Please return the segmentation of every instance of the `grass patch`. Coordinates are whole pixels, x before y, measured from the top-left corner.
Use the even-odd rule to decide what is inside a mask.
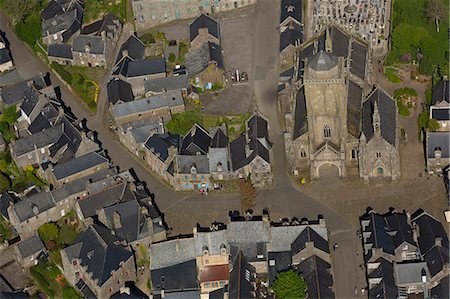
[[[102,68],[98,68],[78,66],[71,66],[61,65],[55,62],[51,62],[51,67],[68,83],[87,105],[92,112],[95,112],[97,108],[97,104],[94,100],[95,97],[96,87],[91,81],[98,83],[106,74],[106,69]]]
[[[385,70],[384,74],[390,82],[395,83],[399,83],[403,81],[399,78],[399,77],[395,68],[391,67],[386,67]]]
[[[8,240],[12,238],[14,234],[12,228],[0,214],[0,241],[3,242],[4,240]]]
[[[36,52],[35,45],[37,40],[41,39],[41,31],[42,21],[39,13],[34,13],[28,17],[22,22],[16,23],[14,30],[19,39],[20,39],[26,43]]]
[[[397,106],[399,111],[399,114],[403,116],[409,116],[410,114],[410,109],[414,108],[413,102],[414,100],[418,95],[417,91],[411,88],[405,87],[404,88],[400,88],[394,91],[394,98],[397,102]]]
[[[42,260],[35,266],[30,269],[30,273],[38,289],[40,290],[52,298],[67,298],[66,296],[70,294],[70,298],[82,298],[80,294],[74,289],[70,285],[65,279],[56,265],[48,261]]]
[[[247,119],[251,117],[250,113],[231,116],[219,116],[208,114],[203,114],[199,108],[194,110],[188,111],[182,113],[174,114],[171,119],[166,126],[169,132],[176,134],[185,135],[191,129],[194,124],[199,124],[207,130],[208,130],[212,127],[220,126],[225,123],[227,125],[229,138],[231,140],[233,140],[239,136],[245,129],[245,123]]]
[[[115,0],[84,0],[84,12],[83,23],[87,24],[100,18],[105,14],[109,12],[114,13],[114,15],[124,23],[127,17],[127,0],[121,0],[119,1]]]

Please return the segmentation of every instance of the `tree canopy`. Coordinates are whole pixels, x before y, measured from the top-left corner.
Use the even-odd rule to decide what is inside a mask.
[[[301,299],[306,298],[307,285],[303,278],[296,273],[296,272],[291,269],[291,270],[284,272],[279,273],[276,278],[275,282],[273,283],[272,288],[275,293],[276,297],[280,299]]]
[[[46,223],[39,227],[39,230],[38,228],[39,235],[44,242],[50,241],[52,240],[56,240],[59,234],[59,230],[58,226],[54,223]]]

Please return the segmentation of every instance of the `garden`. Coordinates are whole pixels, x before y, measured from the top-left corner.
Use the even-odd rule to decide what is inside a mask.
[[[107,71],[103,68],[96,68],[79,66],[75,66],[61,65],[53,61],[50,66],[58,73],[65,82],[69,84],[85,103],[89,108],[92,112],[96,112],[97,106],[96,100],[98,96],[99,89],[97,81],[98,83],[105,75]]]
[[[405,87],[404,88],[400,88],[395,90],[394,95],[394,99],[396,100],[398,109],[400,115],[405,116],[409,116],[410,114],[410,110],[415,108],[416,106],[416,102],[418,95],[417,91],[411,88]]]
[[[88,24],[102,17],[105,12],[113,13],[116,17],[124,23],[127,17],[127,0],[84,0],[84,9],[83,24]]]
[[[405,64],[409,64],[413,63],[418,64],[418,69],[419,73],[429,76],[434,75],[441,78],[445,75],[448,75],[448,61],[449,57],[448,42],[448,3],[444,0],[395,0],[393,3],[393,20],[392,41],[391,50],[386,59],[386,65],[393,65],[398,63]]]
[[[233,140],[239,137],[239,135],[245,131],[245,124],[247,119],[251,117],[250,113],[230,116],[218,116],[204,113],[199,109],[194,109],[186,112],[174,114],[171,120],[167,123],[166,127],[168,131],[174,134],[184,135],[188,133],[192,126],[197,123],[207,130],[213,127],[220,126],[225,123],[227,127],[229,140]]]

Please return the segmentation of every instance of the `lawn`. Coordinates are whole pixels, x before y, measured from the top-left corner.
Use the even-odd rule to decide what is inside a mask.
[[[0,241],[3,242],[4,240],[8,240],[12,238],[14,234],[12,229],[10,226],[0,214]]]
[[[65,279],[56,265],[48,261],[41,260],[38,265],[35,266],[30,269],[30,273],[38,289],[46,294],[49,298],[82,298],[80,294],[74,289],[70,285]]]
[[[100,18],[105,14],[109,12],[114,13],[117,18],[124,22],[126,21],[127,15],[127,0],[84,0],[84,7],[85,11],[83,19],[83,23],[86,24],[90,23]]]
[[[97,84],[106,74],[106,69],[102,68],[93,67],[73,66],[61,65],[55,62],[50,65],[62,78],[62,79],[68,83],[86,104],[92,112],[95,112],[97,108],[97,104],[95,101],[96,88],[95,84]]]
[[[411,88],[405,87],[404,88],[400,88],[395,90],[394,94],[394,98],[397,102],[397,106],[399,111],[399,114],[403,116],[409,116],[410,114],[410,109],[414,108],[414,104],[413,104],[415,99],[418,95],[417,91]]]
[[[434,21],[427,18],[426,14],[428,0],[393,0],[393,20],[392,43],[391,50],[386,60],[386,64],[403,63],[409,63],[414,60],[420,62],[419,70],[422,74],[431,75],[436,69],[441,77],[446,74],[448,75],[448,58],[449,53],[448,48],[448,17],[445,17],[440,23],[440,32],[437,32],[436,25]],[[443,11],[448,11],[448,1],[442,0]]]
[[[207,130],[208,130],[212,127],[220,126],[224,123],[228,126],[228,135],[230,140],[236,139],[245,129],[245,123],[248,118],[250,118],[250,114],[244,114],[229,116],[219,116],[208,114],[202,113],[200,109],[196,109],[194,110],[188,111],[181,113],[175,114],[172,116],[172,120],[169,121],[166,126],[169,132],[176,134],[185,135],[192,127],[195,123],[199,124]]]

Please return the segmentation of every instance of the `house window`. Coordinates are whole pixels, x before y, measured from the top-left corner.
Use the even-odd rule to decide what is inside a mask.
[[[205,288],[210,288],[211,287],[211,283],[207,282],[204,284]]]
[[[324,130],[324,137],[326,138],[330,138],[331,136],[331,130],[329,126],[327,125],[325,125]]]

